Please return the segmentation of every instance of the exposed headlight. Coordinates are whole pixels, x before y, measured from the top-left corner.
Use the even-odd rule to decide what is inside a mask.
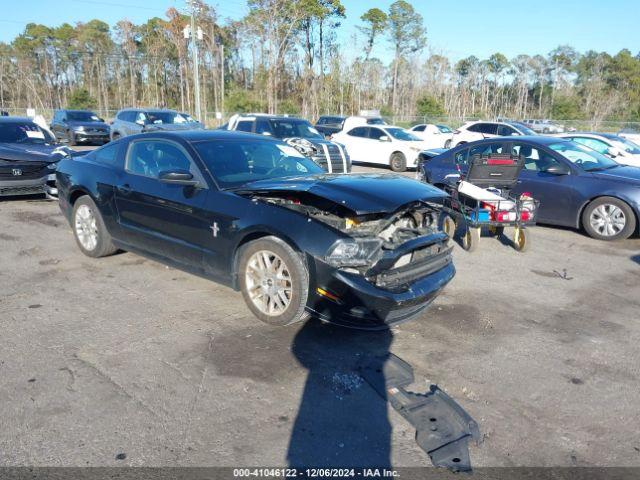
[[[48,165],[47,163],[47,168],[51,170],[55,170],[57,167],[57,163],[49,163]]]
[[[80,132],[85,130],[85,127],[83,126],[76,126],[72,127],[74,131],[80,131]]]
[[[373,263],[378,259],[381,254],[380,248],[382,244],[382,239],[358,239],[350,238],[336,241],[329,250],[324,260],[330,265],[335,267],[352,266],[361,266]]]

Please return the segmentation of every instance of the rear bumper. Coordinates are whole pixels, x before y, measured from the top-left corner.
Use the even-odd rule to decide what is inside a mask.
[[[353,328],[371,330],[387,329],[396,324],[410,320],[420,314],[432,302],[455,275],[455,269],[451,260],[438,270],[414,281],[400,291],[393,291],[378,287],[360,275],[342,270],[335,269],[316,259],[315,266],[315,284],[309,294],[308,310],[323,321]],[[332,295],[333,300],[318,292],[318,288]]]
[[[52,173],[37,179],[21,180],[8,180],[0,181],[0,197],[5,196],[33,195],[40,194],[44,194],[52,198],[57,198],[58,192],[56,184],[56,178],[54,173]]]

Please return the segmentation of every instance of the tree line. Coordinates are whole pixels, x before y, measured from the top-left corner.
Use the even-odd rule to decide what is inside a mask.
[[[223,19],[213,7],[200,0],[192,0],[197,25],[204,31],[199,46],[201,101],[204,112],[259,112],[299,114],[313,119],[322,114],[352,114],[364,109],[379,109],[385,115],[408,119],[413,116],[466,118],[475,117],[545,118],[640,121],[640,57],[625,49],[614,55],[593,51],[581,53],[566,44],[542,55],[520,55],[510,59],[498,52],[483,60],[472,56],[455,61],[428,48],[425,20],[408,1],[398,0],[385,11],[373,7],[360,17],[357,31],[340,44],[337,34],[348,12],[339,0],[247,0],[248,13],[239,20]],[[45,109],[66,107],[93,108],[106,112],[132,106],[160,106],[194,112],[192,42],[182,34],[190,19],[186,12],[169,7],[163,18],[154,17],[139,25],[124,19],[111,26],[100,20],[55,26],[31,23],[10,43],[0,43],[0,107],[6,109],[31,107]],[[393,54],[387,62],[372,54],[384,47]]]

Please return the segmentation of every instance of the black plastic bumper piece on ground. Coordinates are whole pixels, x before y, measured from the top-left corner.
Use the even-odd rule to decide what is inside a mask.
[[[429,456],[434,466],[445,467],[455,472],[472,471],[468,448],[468,440],[473,439],[479,444],[480,435],[477,423],[454,400],[435,385],[431,385],[429,391],[424,394],[409,392],[404,389],[414,382],[413,368],[409,364],[393,354],[387,356],[368,359],[361,365],[361,372],[363,377],[381,397],[390,402],[393,408],[397,411],[416,428],[416,442]]]

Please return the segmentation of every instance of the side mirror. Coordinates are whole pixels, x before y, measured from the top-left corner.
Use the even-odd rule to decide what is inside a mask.
[[[170,170],[160,172],[158,178],[161,183],[170,184],[182,185],[187,186],[196,186],[198,182],[189,171],[180,169]]]
[[[544,173],[561,176],[562,175],[569,175],[570,171],[568,167],[564,165],[560,164],[555,164],[550,166],[543,170]]]
[[[618,148],[611,146],[612,147],[608,147],[607,152],[608,155],[615,158],[621,154],[620,150]]]
[[[379,138],[380,143],[381,142],[389,142],[392,140],[386,135],[384,135]]]

